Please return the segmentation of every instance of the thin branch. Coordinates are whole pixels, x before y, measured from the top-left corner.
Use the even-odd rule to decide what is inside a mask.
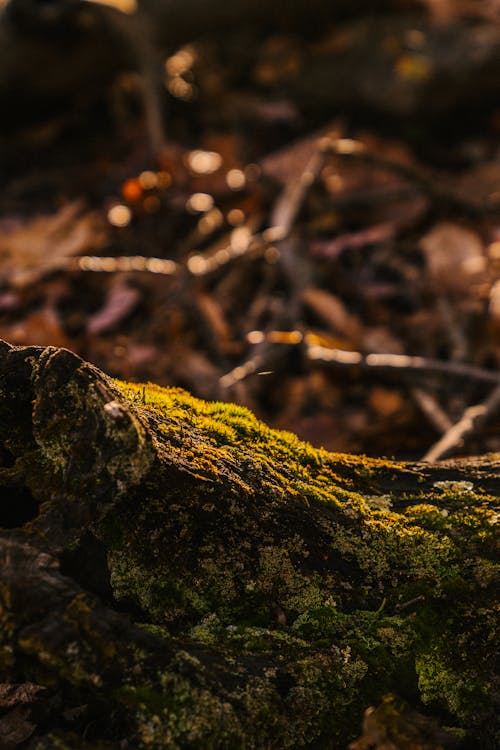
[[[254,352],[252,356],[220,378],[219,383],[224,388],[230,388],[252,375],[268,375],[273,374],[276,364],[286,353],[287,348],[294,347],[303,342],[303,333],[297,330],[290,331],[276,330],[270,330],[266,332],[260,331],[253,331],[246,335],[248,342],[255,345]],[[286,316],[286,311],[282,311],[281,317]]]
[[[307,347],[307,355],[309,360],[318,362],[336,367],[349,367],[356,366],[364,369],[413,374],[417,372],[429,375],[448,376],[498,384],[500,380],[500,373],[487,370],[476,366],[415,356],[373,353],[369,354],[338,349],[332,349],[315,344]]]
[[[442,437],[426,454],[422,460],[433,463],[449,456],[463,446],[466,440],[480,429],[500,408],[500,385],[498,385],[482,403],[467,408],[458,422],[451,427]]]
[[[437,432],[441,434],[446,433],[453,425],[452,421],[433,395],[423,388],[413,387],[410,392],[415,402]]]
[[[281,330],[269,330],[267,331],[252,331],[247,336],[249,343],[259,346],[253,357],[223,376],[222,382],[227,387],[253,374],[268,361],[272,356],[270,347],[305,345],[306,358],[311,362],[316,362],[338,368],[358,367],[362,369],[400,375],[405,374],[411,375],[420,374],[433,376],[462,378],[482,382],[500,384],[500,373],[461,363],[449,362],[416,356],[371,353],[363,354],[359,352],[325,347],[308,341],[312,335],[296,330],[287,331]],[[449,421],[443,411],[440,416],[441,421],[440,432],[445,425],[447,430]],[[262,356],[262,347],[266,348],[266,356]],[[438,406],[434,404],[435,411]]]
[[[112,273],[120,271],[128,271],[145,272],[172,276],[184,271],[193,276],[205,276],[241,257],[256,252],[258,255],[286,237],[281,227],[272,227],[258,233],[252,233],[248,227],[242,226],[232,231],[229,242],[215,251],[212,249],[206,252],[193,252],[185,262],[178,262],[168,259],[140,255],[128,256],[81,256],[77,258],[62,258],[57,267],[72,270]]]
[[[63,259],[64,266],[72,270],[99,272],[106,272],[110,273],[135,271],[166,275],[175,275],[179,270],[179,264],[169,259],[136,255],[137,256],[88,256],[84,255],[76,258]]]
[[[293,179],[288,182],[276,202],[271,215],[271,226],[282,230],[284,237],[288,236],[293,226],[302,207],[308,192],[318,179],[328,159],[328,152],[318,149],[311,157],[306,166],[299,179]]]
[[[499,204],[495,202],[480,204],[466,199],[449,189],[438,180],[435,174],[430,174],[419,167],[398,162],[368,151],[362,142],[349,139],[324,137],[320,141],[319,147],[323,153],[329,154],[346,161],[353,161],[384,170],[393,173],[414,185],[436,202],[447,205],[453,211],[473,217],[479,217],[491,214],[498,214],[500,210]]]

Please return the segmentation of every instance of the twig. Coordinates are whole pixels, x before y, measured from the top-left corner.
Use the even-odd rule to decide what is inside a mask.
[[[301,209],[308,192],[317,180],[328,158],[328,152],[318,149],[312,156],[298,180],[294,179],[289,181],[280,195],[273,209],[271,216],[271,226],[275,228],[280,228],[283,233],[283,239],[288,236],[294,224]]]
[[[176,274],[184,265],[190,274],[197,276],[204,276],[240,257],[254,251],[263,251],[275,243],[280,243],[289,237],[291,230],[310,187],[316,182],[327,159],[327,154],[318,150],[311,158],[299,179],[289,182],[277,200],[271,215],[271,226],[261,232],[252,232],[249,226],[239,227],[232,232],[228,244],[214,251],[192,253],[185,264],[166,259],[143,256],[82,256],[76,260],[77,270],[98,272],[139,271],[168,275]],[[62,260],[66,266],[76,264],[74,259]]]
[[[467,408],[458,422],[451,427],[442,437],[425,455],[422,460],[433,463],[450,455],[455,451],[463,446],[466,439],[479,430],[488,419],[492,417],[494,413],[500,409],[500,384],[489,394],[486,400],[479,404]]]
[[[280,227],[271,227],[259,233],[253,234],[246,225],[233,230],[230,240],[227,244],[215,251],[195,252],[184,262],[178,262],[168,259],[140,255],[130,256],[81,256],[77,258],[63,258],[57,266],[74,270],[111,273],[119,271],[127,271],[146,272],[167,275],[174,275],[185,271],[194,276],[204,276],[215,271],[242,256],[255,252],[263,252],[273,244],[284,239],[284,233]]]
[[[436,398],[426,390],[418,387],[412,387],[411,394],[414,400],[423,413],[427,418],[431,425],[441,434],[446,433],[453,426],[453,422],[439,404]]]
[[[316,258],[333,259],[337,258],[341,253],[347,250],[353,250],[363,248],[369,245],[373,245],[380,244],[394,238],[397,230],[397,222],[385,222],[385,223],[373,225],[359,231],[343,233],[330,240],[317,242],[313,241],[309,243],[309,253]]]
[[[395,614],[415,605],[422,601],[425,601],[425,595],[419,595],[401,604],[396,604],[394,608],[394,612]]]
[[[242,364],[234,368],[220,378],[219,383],[222,388],[230,388],[242,381],[251,375],[255,374],[259,368],[263,366],[264,358],[259,354],[256,355]]]
[[[304,343],[307,360],[339,368],[359,367],[363,369],[402,374],[422,374],[461,378],[496,384],[500,384],[500,374],[478,367],[461,363],[449,362],[416,356],[371,353],[366,355],[359,352],[326,347],[308,342],[312,335],[299,331],[270,330],[266,331],[254,331],[247,335],[249,342],[261,346],[296,346]],[[224,385],[231,385],[251,375],[264,363],[259,350],[253,357],[224,376]],[[440,432],[449,420],[442,412],[440,418]],[[437,403],[433,407],[437,411]]]
[[[317,181],[328,159],[327,154],[318,149],[312,155],[298,180],[294,179],[289,180],[274,206],[270,216],[271,228],[267,231],[278,235],[279,241],[279,252],[278,263],[289,288],[289,302],[286,313],[281,317],[281,324],[294,324],[302,318],[303,296],[304,289],[310,284],[312,273],[309,260],[304,252],[297,239],[291,233],[309,191]]]
[[[179,270],[179,264],[171,260],[154,257],[135,255],[137,256],[81,256],[77,258],[68,258],[61,260],[66,268],[84,271],[114,273],[122,271],[133,271],[146,272],[164,275],[175,275]]]
[[[232,387],[252,375],[266,375],[273,374],[275,365],[286,353],[285,347],[290,348],[302,343],[303,339],[303,333],[297,330],[288,331],[280,330],[270,330],[266,332],[260,331],[254,331],[247,335],[248,342],[255,345],[254,354],[248,359],[221,377],[219,383],[224,388]],[[286,317],[286,311],[282,311],[280,315],[276,315],[277,319]]]
[[[415,356],[371,353],[366,355],[358,352],[329,348],[314,344],[307,347],[307,355],[310,360],[337,367],[350,367],[355,366],[368,369],[374,369],[387,372],[396,371],[400,373],[413,373],[418,372],[430,375],[449,376],[498,384],[500,380],[500,373],[493,372],[476,366]]]
[[[433,174],[429,174],[416,166],[404,164],[367,151],[365,145],[361,142],[348,139],[342,139],[325,137],[320,140],[320,150],[326,154],[330,154],[343,160],[355,161],[391,172],[416,186],[433,200],[442,204],[446,204],[451,210],[473,217],[479,217],[493,213],[497,215],[500,209],[498,203],[489,203],[479,204],[464,198],[445,187]]]

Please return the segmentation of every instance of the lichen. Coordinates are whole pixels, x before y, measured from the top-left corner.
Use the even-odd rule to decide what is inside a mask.
[[[414,490],[398,513],[398,495],[358,493],[353,491],[373,483],[378,471],[397,472],[399,465],[357,457],[336,456],[302,443],[293,435],[271,430],[240,406],[204,403],[181,391],[119,384],[144,417],[155,420],[157,447],[165,455],[175,456],[185,473],[199,480],[183,498],[168,497],[168,520],[158,497],[140,517],[134,514],[135,532],[108,554],[116,596],[135,599],[153,621],[172,630],[188,627],[191,640],[229,654],[282,655],[280,668],[290,676],[289,698],[314,694],[316,731],[333,732],[320,707],[326,700],[362,706],[399,684],[410,694],[418,689],[424,702],[446,692],[442,686],[450,680],[450,698],[440,703],[456,720],[469,721],[474,714],[460,709],[461,701],[470,702],[470,692],[464,691],[440,661],[427,656],[436,647],[428,624],[457,590],[468,596],[463,566],[471,538],[477,547],[470,554],[471,565],[485,590],[493,585],[496,570],[491,559],[491,497],[460,482]],[[254,725],[264,727],[266,713],[278,716],[275,691],[264,679],[248,694],[260,696]],[[290,526],[279,530],[267,522],[280,507],[300,508],[304,525],[299,536]],[[202,537],[196,545],[197,559],[185,557],[194,537],[193,514]],[[168,547],[168,562],[162,551],[174,527],[182,554]],[[448,649],[454,654],[453,638],[458,638],[459,622],[450,622]],[[308,513],[310,508],[316,515],[313,533],[307,533]],[[136,543],[141,538],[149,539],[147,549]],[[469,685],[469,671],[461,677]],[[380,602],[388,614],[379,614]],[[270,733],[271,720],[262,735]],[[344,725],[337,712],[337,726]],[[434,672],[423,665],[432,663]]]
[[[106,721],[95,722],[87,740],[78,735],[73,748],[117,747],[124,738],[136,748],[220,750],[345,747],[357,733],[363,711],[393,691],[464,733],[469,743],[490,750],[497,746],[498,680],[491,657],[497,641],[497,499],[474,480],[473,492],[457,469],[445,487],[436,485],[436,474],[388,461],[329,453],[262,424],[245,408],[229,404],[203,402],[178,389],[114,382],[66,353],[61,372],[54,354],[33,356],[30,384],[11,382],[8,399],[0,399],[0,436],[23,461],[22,476],[40,504],[39,515],[17,531],[2,533],[0,552],[0,663],[11,677],[59,687],[61,706],[105,706]],[[57,723],[39,747],[71,747],[73,733]],[[23,605],[22,584],[42,592],[29,612]],[[22,410],[24,424],[13,429]]]

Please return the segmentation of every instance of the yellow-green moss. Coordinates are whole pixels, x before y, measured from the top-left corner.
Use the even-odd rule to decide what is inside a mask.
[[[288,433],[271,430],[241,406],[203,402],[180,390],[113,382],[64,354],[65,365],[50,397],[36,389],[29,396],[19,387],[26,423],[16,436],[16,451],[27,440],[26,483],[43,505],[38,516],[12,542],[35,544],[26,575],[30,577],[39,553],[50,556],[39,578],[58,606],[55,631],[53,610],[44,613],[42,601],[27,628],[18,593],[2,580],[0,592],[1,662],[9,671],[9,678],[63,686],[79,705],[104,705],[115,732],[137,748],[217,750],[273,750],[311,746],[325,748],[345,747],[357,732],[364,709],[396,690],[414,704],[421,701],[442,720],[464,730],[470,740],[489,750],[498,744],[491,718],[497,715],[498,679],[490,659],[496,643],[495,595],[497,578],[495,497],[459,480],[441,487],[420,468],[317,450]],[[2,440],[11,440],[12,405],[0,398]],[[47,734],[63,747],[71,746],[71,732]],[[107,747],[105,728],[93,745]],[[35,357],[33,382],[44,374]]]
[[[296,483],[298,494],[306,490],[313,499],[316,494],[318,500],[335,502],[332,484],[339,490],[355,487],[358,479],[363,483],[379,469],[395,469],[400,465],[388,461],[330,453],[299,440],[293,433],[275,430],[262,423],[247,408],[222,402],[205,402],[180,389],[167,389],[151,384],[147,385],[117,382],[127,397],[133,399],[138,406],[154,412],[159,419],[158,430],[162,437],[170,439],[174,449],[182,447],[183,455],[190,455],[194,467],[199,464],[205,468],[211,463],[211,473],[216,478],[218,461],[239,460],[244,459],[262,471],[264,481],[276,486],[283,486],[283,480]],[[351,495],[345,495],[346,499],[353,501]]]

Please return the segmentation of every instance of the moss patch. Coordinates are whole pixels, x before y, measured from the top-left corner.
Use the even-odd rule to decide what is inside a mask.
[[[58,692],[39,747],[118,747],[124,738],[136,748],[255,748],[343,748],[357,734],[363,711],[393,691],[457,731],[469,745],[491,750],[498,746],[499,682],[492,656],[498,643],[496,597],[498,582],[498,498],[460,468],[435,469],[328,453],[260,423],[248,410],[234,405],[202,402],[181,390],[115,382],[69,353],[58,350],[13,350],[0,346],[0,438],[15,459],[14,467],[0,468],[0,482],[23,482],[37,503],[38,515],[16,529],[0,530],[0,664],[9,682],[33,682]],[[99,550],[99,563],[90,559]]]

